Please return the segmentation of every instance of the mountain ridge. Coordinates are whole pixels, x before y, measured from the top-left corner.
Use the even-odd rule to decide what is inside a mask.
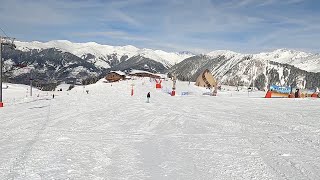
[[[69,52],[79,57],[81,57],[87,54],[95,55],[97,61],[108,61],[108,55],[115,55],[117,59],[121,59],[123,56],[127,56],[127,60],[128,59],[136,55],[141,55],[147,58],[149,58],[162,63],[166,66],[169,67],[175,64],[180,62],[185,59],[194,55],[189,53],[167,52],[160,50],[154,50],[146,48],[140,49],[132,45],[120,46],[103,45],[95,42],[80,43],[76,43],[66,40],[52,40],[54,41],[42,42],[37,41],[27,42],[17,41],[16,44],[18,50],[24,51],[28,51],[33,49],[42,50],[40,49],[56,48],[66,52]],[[111,68],[106,65],[103,66],[103,68]]]
[[[43,43],[38,41],[28,42],[16,41],[17,49],[13,50],[6,49],[4,55],[5,62],[6,76],[14,82],[28,82],[27,74],[22,68],[16,67],[22,64],[35,67],[35,73],[38,73],[41,79],[45,80],[49,80],[53,79],[61,81],[70,78],[75,78],[84,79],[92,76],[101,77],[111,70],[120,70],[143,69],[146,64],[152,72],[161,73],[176,73],[181,80],[195,80],[195,77],[205,69],[209,69],[222,83],[237,85],[241,84],[249,86],[255,84],[261,89],[265,88],[271,83],[282,85],[297,85],[304,87],[318,86],[320,67],[320,55],[287,49],[279,49],[269,52],[265,52],[253,54],[243,54],[228,50],[217,50],[204,54],[193,54],[187,51],[173,53],[145,48],[140,49],[132,45],[122,46],[118,46],[102,45],[94,42],[82,43],[75,43],[65,40],[56,40]],[[64,62],[71,62],[66,64],[67,68],[63,67]],[[43,73],[49,69],[50,73]]]
[[[158,61],[168,68],[190,57],[198,55],[188,51],[174,52],[168,52],[161,50],[155,50],[147,48],[138,48],[132,45],[116,46],[101,44],[94,42],[76,43],[66,40],[53,40],[47,42],[33,41],[29,42],[17,41],[16,43],[18,50],[27,51],[34,49],[41,49],[56,48],[65,52],[69,52],[81,58],[89,54],[93,56],[92,61],[96,62],[96,65],[102,68],[112,68],[111,62],[116,59],[120,61],[119,59],[126,60],[134,56],[140,55],[146,58]],[[320,72],[320,54],[309,53],[292,49],[282,48],[268,52],[252,53],[241,53],[228,50],[215,50],[208,53],[202,53],[203,55],[207,55],[211,57],[224,56],[227,58],[235,58],[239,59],[252,56],[256,59],[271,60],[280,63],[289,64],[306,71],[311,72]]]
[[[287,64],[292,65],[300,69],[305,70],[309,72],[320,72],[320,55],[318,54],[306,53],[306,52],[289,49],[284,48],[280,49],[277,49],[273,51],[269,52],[264,52],[252,54],[246,54],[238,53],[233,51],[225,50],[218,50],[212,51],[204,55],[206,55],[214,58],[219,56],[223,56],[229,59],[231,58],[236,59],[248,58],[252,57],[254,59],[258,59],[266,61],[272,61],[284,64]]]
[[[315,88],[320,86],[320,72],[309,72],[307,71],[286,63],[281,63],[257,56],[253,55],[244,55],[227,52],[217,51],[221,53],[212,53],[210,55],[199,55],[188,58],[170,68],[168,71],[169,75],[175,74],[181,80],[195,81],[198,76],[207,68],[218,80],[220,84],[224,84],[236,86],[245,86],[249,87],[253,86],[261,90],[264,90],[271,84],[283,86],[291,86],[301,88]]]

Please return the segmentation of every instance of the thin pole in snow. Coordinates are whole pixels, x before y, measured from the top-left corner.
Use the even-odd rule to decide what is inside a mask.
[[[2,106],[2,67],[3,69],[2,64],[2,41],[0,36],[0,101],[1,105],[0,106]]]
[[[32,77],[33,79],[32,74],[32,69],[30,69],[30,95],[32,98],[32,84],[33,80]]]
[[[6,45],[10,46],[13,50],[15,47],[15,46],[13,42],[15,38],[5,37],[0,36],[0,107],[3,107],[3,98],[2,89],[3,75],[2,77],[3,73],[3,65],[2,52],[2,48]],[[1,30],[5,33],[2,29]]]

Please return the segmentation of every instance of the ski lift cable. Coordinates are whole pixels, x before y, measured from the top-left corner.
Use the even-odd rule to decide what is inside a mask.
[[[7,38],[8,36],[4,30],[0,27],[0,29],[4,34]]]

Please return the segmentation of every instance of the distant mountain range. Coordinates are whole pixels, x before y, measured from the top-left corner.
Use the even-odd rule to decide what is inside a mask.
[[[279,49],[270,53],[248,54],[242,54],[224,50],[214,51],[204,55],[197,55],[186,59],[170,68],[168,73],[176,74],[179,79],[195,81],[196,77],[205,69],[209,69],[218,80],[222,84],[245,86],[254,86],[261,90],[267,88],[268,85],[273,84],[285,86],[290,86],[304,88],[314,88],[320,86],[320,58],[319,54],[313,54],[291,50],[285,49]]]
[[[85,79],[94,76],[102,76],[112,69],[119,70],[128,70],[132,68],[141,69],[147,66],[151,72],[164,72],[173,65],[180,62],[185,59],[194,55],[188,52],[169,53],[162,50],[140,49],[130,45],[126,46],[117,46],[101,45],[93,42],[85,43],[73,43],[69,41],[61,40],[45,42],[44,43],[35,41],[33,42],[15,42],[17,48],[14,50],[8,48],[4,49],[4,64],[6,80],[17,83],[29,83],[30,70],[32,70],[33,78],[46,82],[64,81],[67,79]]]
[[[198,55],[190,52],[166,52],[161,50],[141,49],[130,45],[126,46],[115,46],[103,45],[92,42],[86,43],[74,43],[64,40],[58,40],[44,43],[35,41],[33,42],[16,42],[17,47],[15,50],[7,49],[4,50],[5,68],[5,76],[8,81],[19,83],[28,83],[29,79],[29,71],[32,69],[33,78],[48,82],[61,81],[72,78],[83,79],[90,77],[104,76],[109,70],[119,70],[142,69],[146,67],[153,72],[163,73],[167,72],[177,74],[178,78],[182,80],[190,80],[194,81],[197,75],[205,69],[209,69],[218,78],[220,83],[235,85],[243,85],[247,86],[252,85],[260,89],[266,88],[268,84],[289,85],[313,88],[315,86],[320,86],[320,55],[285,49],[279,49],[272,52],[253,54],[242,54],[226,50],[213,51],[207,54]]]
[[[63,52],[68,52],[77,56],[81,58],[85,58],[89,61],[93,62],[97,66],[101,68],[109,68],[113,66],[117,62],[123,61],[135,56],[141,56],[161,63],[168,68],[173,65],[180,62],[185,59],[194,55],[189,52],[173,53],[169,53],[161,50],[155,50],[144,48],[140,49],[131,45],[123,46],[116,46],[104,45],[98,44],[94,42],[82,43],[73,43],[69,41],[63,40],[58,40],[54,41],[50,41],[45,43],[35,41],[31,42],[16,42],[17,49],[23,51],[29,51],[34,49],[39,50],[48,49],[53,48],[61,50]]]

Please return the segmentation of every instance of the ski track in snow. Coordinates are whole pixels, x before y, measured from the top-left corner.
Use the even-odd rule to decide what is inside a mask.
[[[5,108],[0,109],[0,179],[162,179],[320,179],[320,122],[319,99],[270,99],[256,98],[264,93],[256,93],[247,98],[247,93],[236,92],[230,97],[229,92],[221,92],[218,97],[200,96],[196,94],[192,96],[180,96],[172,97],[160,90],[156,90],[154,82],[147,80],[135,80],[134,97],[130,97],[131,81],[109,84],[102,83],[86,86],[90,93],[86,94],[82,87],[76,88],[69,92],[57,92],[55,99],[39,97],[43,100],[30,99],[25,103],[12,103],[10,100]],[[146,93],[151,91],[151,102],[146,104]],[[178,82],[178,93],[180,88],[187,88],[182,83]],[[171,87],[171,82],[164,81],[164,87]]]

